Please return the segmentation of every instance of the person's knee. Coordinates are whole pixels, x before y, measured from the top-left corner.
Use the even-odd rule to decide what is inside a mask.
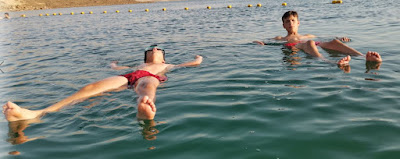
[[[315,41],[313,40],[309,40],[305,43],[307,43],[307,45],[311,46],[315,46]]]
[[[159,83],[160,82],[156,79],[149,79],[145,80],[137,81],[139,82],[136,87],[137,87],[141,89],[156,89],[158,87]]]
[[[337,39],[334,39],[330,42],[335,43],[343,43],[341,41]]]
[[[153,83],[144,83],[139,86],[143,89],[150,90],[158,88],[157,87],[157,85]]]
[[[97,87],[96,84],[92,84],[94,83],[90,84],[89,84],[85,86],[82,88],[80,89],[84,91],[89,91],[95,89]]]

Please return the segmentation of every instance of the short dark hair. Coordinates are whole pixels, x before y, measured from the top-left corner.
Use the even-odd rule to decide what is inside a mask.
[[[284,14],[282,17],[282,22],[284,22],[284,18],[285,19],[291,16],[296,17],[298,20],[298,13],[295,11],[288,11],[285,13]]]

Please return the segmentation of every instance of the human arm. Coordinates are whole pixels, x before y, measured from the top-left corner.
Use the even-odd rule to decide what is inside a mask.
[[[317,36],[310,34],[304,34],[306,35],[302,35],[304,36],[300,38],[303,39],[305,38],[308,39],[316,38]]]
[[[252,42],[260,45],[272,45],[270,44],[275,45],[278,43],[271,42],[273,43],[261,41],[254,41]],[[270,39],[272,40],[276,40],[280,41],[284,40],[284,38],[280,36],[276,36],[276,37]]]
[[[266,43],[261,41],[254,41],[252,42],[260,45],[266,45]]]
[[[175,66],[180,67],[191,67],[200,65],[202,63],[203,57],[199,55],[196,55],[195,58],[195,60],[188,62],[177,65]]]
[[[117,65],[118,61],[113,61],[110,63],[110,67],[114,70],[118,70],[127,69],[131,67],[125,66],[119,66]]]
[[[272,39],[276,40],[284,40],[284,37],[280,36],[276,36],[276,37]]]
[[[346,37],[336,37],[336,39],[342,42],[349,42],[352,40],[350,38]]]

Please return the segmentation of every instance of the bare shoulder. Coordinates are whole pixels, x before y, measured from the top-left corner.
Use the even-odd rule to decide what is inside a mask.
[[[315,38],[317,36],[310,34],[306,34],[305,33],[304,38]]]
[[[283,37],[281,36],[277,36],[273,39],[278,40],[283,40]]]

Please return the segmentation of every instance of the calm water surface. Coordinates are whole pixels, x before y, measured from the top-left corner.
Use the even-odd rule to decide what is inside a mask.
[[[169,81],[162,84],[157,93],[157,114],[154,121],[140,121],[136,119],[136,94],[131,90],[104,94],[42,117],[40,121],[7,122],[2,115],[0,119],[0,158],[15,158],[10,152],[19,151],[17,158],[169,158],[247,158],[292,159],[297,158],[318,159],[322,158],[333,159],[394,159],[400,156],[399,65],[398,49],[400,36],[400,7],[398,1],[360,0],[346,1],[342,4],[333,5],[330,0],[287,0],[288,6],[282,8],[281,1],[266,0],[252,1],[237,0],[165,2],[148,4],[74,8],[38,11],[12,12],[13,19],[0,21],[0,62],[5,61],[0,67],[0,102],[13,101],[27,109],[42,109],[79,90],[82,86],[104,78],[129,72],[111,70],[108,65],[110,61],[117,60],[123,65],[135,66],[142,62],[144,48],[153,43],[163,44],[167,52],[166,61],[176,64],[191,60],[197,54],[204,56],[204,64],[195,68],[179,68],[168,73]],[[286,33],[282,26],[281,15],[288,10],[297,10],[300,15],[300,34],[311,33],[319,36],[319,40],[327,40],[339,36],[349,36],[353,41],[347,44],[364,53],[371,50],[381,53],[384,61],[378,70],[369,68],[377,65],[366,64],[364,57],[352,57],[350,72],[346,73],[335,65],[311,57],[302,52],[294,53],[279,46],[261,46],[253,44],[252,40],[265,40]],[[331,61],[336,61],[345,55],[320,49],[323,55]],[[37,16],[41,14],[63,13],[62,16]],[[247,7],[261,2],[262,7]],[[71,12],[79,13],[83,11],[87,14],[68,15]],[[19,18],[19,14],[26,14],[27,18]],[[148,7],[151,12],[143,12]],[[225,7],[232,4],[231,10]],[[109,13],[101,14],[105,9]],[[134,13],[127,13],[130,8]],[[209,5],[211,10],[205,9]],[[167,11],[160,11],[165,7]]]

